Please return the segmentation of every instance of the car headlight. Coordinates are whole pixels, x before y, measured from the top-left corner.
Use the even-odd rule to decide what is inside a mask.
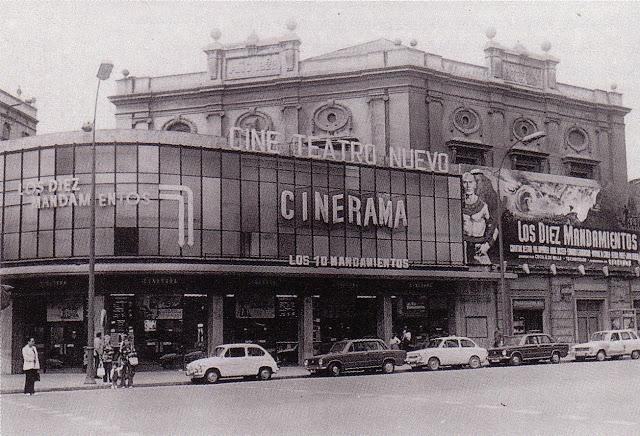
[[[502,350],[502,356],[506,356],[507,355],[507,351],[506,350]]]
[[[318,361],[318,365],[320,365],[320,367],[323,363],[323,359],[319,359]]]
[[[309,362],[308,360],[304,360],[304,365],[307,366],[308,366]]]

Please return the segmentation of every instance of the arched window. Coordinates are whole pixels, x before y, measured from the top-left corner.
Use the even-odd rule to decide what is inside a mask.
[[[175,122],[168,126],[169,127],[165,130],[172,131],[191,133],[191,129],[189,125],[184,122],[178,121],[179,122]]]
[[[4,123],[2,130],[2,135],[0,138],[0,140],[6,140],[10,139],[11,129],[10,125],[8,123]]]

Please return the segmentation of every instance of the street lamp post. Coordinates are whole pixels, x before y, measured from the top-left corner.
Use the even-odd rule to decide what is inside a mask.
[[[96,176],[96,119],[98,99],[101,81],[109,79],[113,67],[113,63],[106,61],[101,63],[96,77],[98,78],[93,117],[91,156],[92,163],[91,172],[90,217],[89,265],[88,279],[87,320],[87,345],[86,349],[87,365],[85,384],[95,384],[95,378],[96,369],[94,365],[94,356],[93,358],[94,347],[95,287],[95,232],[96,228],[95,224]]]
[[[500,295],[504,297],[505,291],[505,267],[503,241],[503,227],[502,223],[503,207],[503,199],[501,193],[501,175],[503,166],[506,158],[514,147],[520,143],[527,145],[533,141],[546,137],[546,132],[538,131],[517,140],[508,148],[504,155],[498,168],[497,175],[498,209],[497,207],[498,223],[498,242],[499,260],[500,282]],[[496,311],[497,309],[498,302],[496,298]],[[496,326],[498,323],[498,319],[496,316]]]

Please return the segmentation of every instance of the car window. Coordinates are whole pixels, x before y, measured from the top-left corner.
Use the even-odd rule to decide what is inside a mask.
[[[459,346],[458,341],[456,340],[449,339],[445,341],[444,347],[447,348],[458,348]]]
[[[248,355],[251,356],[257,357],[258,356],[263,356],[265,355],[264,351],[258,348],[252,347],[250,347],[246,350],[248,351]]]
[[[343,352],[347,343],[346,341],[341,341],[334,343],[330,350],[330,353],[339,353]],[[350,347],[348,351],[352,351]]]
[[[631,338],[629,333],[627,332],[621,332],[621,336],[622,340],[630,340]]]
[[[349,350],[349,352],[363,352],[368,350],[367,345],[366,347],[366,342],[353,342]]]
[[[442,341],[439,339],[434,339],[430,340],[428,346],[427,344],[427,348],[439,348]]]
[[[549,336],[545,335],[542,335],[538,336],[538,339],[541,344],[548,344],[552,342]]]
[[[227,350],[225,357],[230,358],[245,357],[245,348],[243,347],[232,347]]]
[[[632,339],[638,339],[638,338],[634,332],[629,332],[629,335],[630,333]]]
[[[217,347],[214,349],[213,356],[218,357],[224,356],[223,355],[225,351],[225,348],[223,347]]]
[[[461,346],[464,347],[468,347],[472,348],[476,346],[474,342],[468,339],[461,339],[460,342]]]
[[[375,341],[371,341],[366,343],[367,349],[370,351],[378,351],[382,349],[379,342]]]
[[[616,332],[611,334],[610,341],[619,341],[620,339],[620,337],[618,333]]]
[[[528,336],[526,339],[525,345],[526,344],[538,344],[538,341],[537,336]]]

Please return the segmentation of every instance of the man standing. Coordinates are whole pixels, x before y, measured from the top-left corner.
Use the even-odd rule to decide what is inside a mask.
[[[40,368],[37,350],[35,346],[35,342],[34,338],[29,338],[28,343],[23,347],[22,352],[24,362],[23,365],[23,369],[25,373],[25,384],[24,391],[25,395],[35,395],[35,383],[38,379],[38,371]]]
[[[93,353],[94,361],[94,370],[97,370],[98,366],[101,361],[103,352],[103,346],[104,346],[101,335],[101,332],[97,332],[95,337],[94,340],[94,355]],[[98,378],[95,374],[94,375],[95,378]]]
[[[484,200],[478,196],[478,177],[475,173],[465,172],[462,177],[462,181],[464,197],[463,212],[463,231],[464,237],[467,247],[467,256],[470,263],[485,265],[492,264],[487,252],[497,237],[498,231],[493,219],[490,214],[488,206]]]

